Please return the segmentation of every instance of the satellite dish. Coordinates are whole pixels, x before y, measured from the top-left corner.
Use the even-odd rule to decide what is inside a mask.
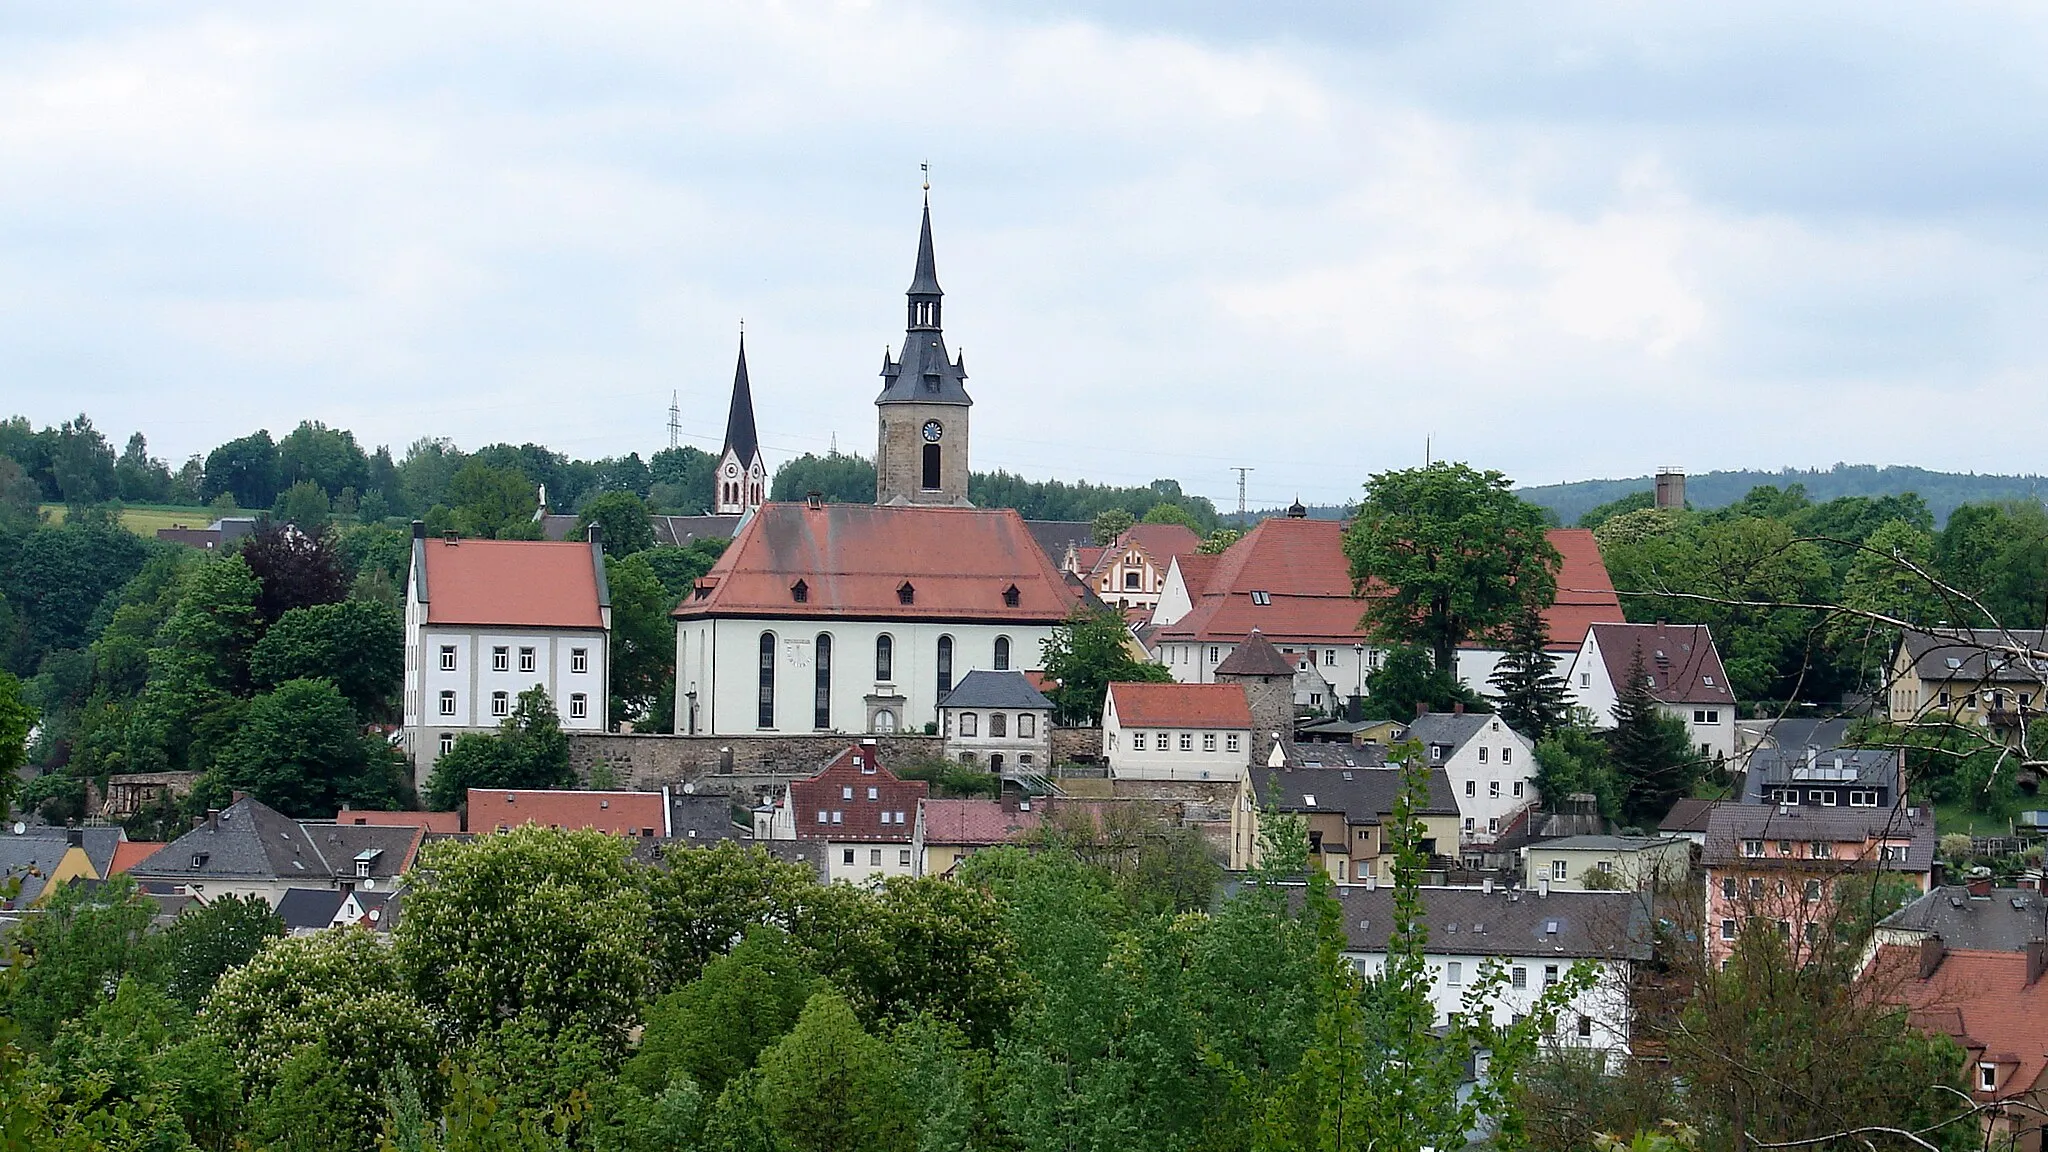
[[[13,834],[18,835],[24,835],[27,829],[27,825],[23,822],[17,822],[13,823],[12,830]]]

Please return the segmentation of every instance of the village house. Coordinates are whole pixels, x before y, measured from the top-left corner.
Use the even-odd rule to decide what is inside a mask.
[[[1062,563],[1063,570],[1083,580],[1104,603],[1120,610],[1139,608],[1149,613],[1158,603],[1171,563],[1180,556],[1194,554],[1201,544],[1200,536],[1182,524],[1136,524],[1106,546],[1077,543],[1069,546]]]
[[[1997,888],[1987,877],[1959,885],[1939,885],[1884,918],[1876,927],[1872,946],[1905,945],[1916,949],[1929,939],[1938,939],[1949,949],[1975,951],[2024,952],[2030,945],[2048,939],[2048,902],[2038,890],[2026,888]]]
[[[1636,893],[1510,889],[1489,884],[1481,887],[1423,887],[1420,892],[1428,938],[1424,958],[1430,981],[1430,997],[1440,1023],[1464,1007],[1467,994],[1489,964],[1505,969],[1508,978],[1493,1012],[1494,1023],[1504,1026],[1530,1013],[1542,992],[1566,978],[1575,963],[1583,961],[1594,968],[1593,986],[1573,998],[1560,1015],[1552,1040],[1561,1045],[1605,1052],[1612,1067],[1629,1054],[1632,1035],[1631,980],[1636,967],[1652,958],[1648,904]],[[1348,942],[1345,955],[1367,976],[1384,972],[1395,915],[1393,890],[1377,886],[1340,888],[1337,893]]]
[[[1053,703],[1020,671],[971,670],[940,703],[940,729],[945,739],[945,755],[962,763],[986,766],[992,774],[1044,775],[1051,766],[1051,730]]]
[[[1754,919],[1773,926],[1796,958],[1833,929],[1840,881],[1883,873],[1895,875],[1923,892],[1929,887],[1936,840],[1933,813],[1918,808],[1860,809],[1779,805],[1720,804],[1710,809],[1702,860],[1705,876],[1705,934],[1711,959],[1723,961],[1732,951],[1742,929]]]
[[[1256,868],[1263,858],[1262,825],[1266,811],[1301,819],[1307,836],[1311,867],[1322,868],[1342,884],[1393,881],[1394,847],[1390,835],[1395,805],[1404,785],[1405,773],[1398,767],[1381,764],[1373,767],[1334,764],[1310,766],[1302,759],[1334,752],[1377,753],[1379,749],[1326,745],[1280,747],[1280,766],[1253,766],[1247,773],[1232,809],[1230,867],[1235,872]],[[1426,798],[1415,814],[1423,826],[1418,850],[1431,861],[1456,853],[1460,818],[1450,781],[1441,768],[1428,769]]]
[[[1750,753],[1742,797],[1743,803],[1890,809],[1905,796],[1905,785],[1900,749],[1828,748],[1807,748],[1757,748]]]
[[[1252,716],[1243,687],[1237,684],[1111,683],[1103,712],[1103,746],[1112,779],[1203,781],[1236,781],[1242,779],[1251,761]]]
[[[633,838],[667,838],[670,834],[668,788],[658,791],[611,791],[472,788],[467,791],[466,806],[467,830],[473,833],[504,832],[528,825],[564,831],[589,830]]]
[[[1574,705],[1587,711],[1595,728],[1613,728],[1620,691],[1638,664],[1660,709],[1685,723],[1691,743],[1702,757],[1730,762],[1736,755],[1735,724],[1736,702],[1710,631],[1705,625],[1600,623],[1590,625],[1566,678]]]
[[[2048,661],[2033,655],[2048,647],[2048,630],[1933,629],[1905,631],[1893,656],[1887,704],[1887,719],[1900,724],[1939,723],[1983,727],[2010,741],[2016,739],[2028,720],[2039,714],[2048,674]]]
[[[1691,869],[1691,845],[1681,837],[1652,837],[1597,834],[1538,840],[1522,849],[1526,881],[1548,880],[1552,892],[1605,890],[1648,891],[1681,883]]]
[[[1018,842],[1041,824],[1042,817],[1030,799],[1007,797],[1003,799],[924,799],[919,802],[912,840],[912,851],[917,875],[950,876],[961,860],[985,848]]]
[[[567,732],[602,732],[607,725],[611,606],[602,545],[595,525],[587,542],[569,542],[428,538],[423,523],[414,521],[410,574],[406,585],[403,741],[413,758],[417,780],[425,780],[434,762],[464,733],[492,733],[509,717],[523,691],[544,688]]]
[[[787,784],[783,795],[768,811],[756,813],[756,838],[783,841],[807,841],[823,845],[827,880],[872,884],[889,877],[917,875],[913,817],[929,789],[924,781],[902,781],[881,764],[871,743],[846,748],[813,776]]]
[[[425,834],[421,828],[295,821],[251,798],[243,798],[224,810],[212,811],[194,828],[130,869],[130,875],[147,888],[191,896],[206,904],[226,895],[261,898],[275,908],[293,888],[372,892],[390,890],[413,862]]]
[[[337,928],[360,927],[387,935],[395,925],[400,899],[395,891],[348,891],[336,889],[291,888],[284,893],[275,910],[284,923],[288,936],[306,936]]]
[[[1432,767],[1442,767],[1450,779],[1462,819],[1461,842],[1475,847],[1491,844],[1505,832],[1518,814],[1536,805],[1539,799],[1534,784],[1536,769],[1533,744],[1494,715],[1458,712],[1421,714],[1409,724],[1405,738],[1421,742]]]
[[[34,836],[25,832],[0,835],[0,911],[15,911],[35,906],[74,880],[101,880],[107,877],[106,864],[96,868],[87,851],[83,834],[86,829],[34,828]],[[10,896],[4,887],[11,882],[18,882],[19,886]]]

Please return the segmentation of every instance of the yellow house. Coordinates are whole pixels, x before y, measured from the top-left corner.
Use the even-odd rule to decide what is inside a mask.
[[[0,833],[0,909],[21,909],[39,904],[51,894],[75,879],[104,880],[94,867],[76,833],[54,835],[44,832],[38,835],[16,835]],[[19,891],[10,896],[6,895],[16,880],[20,883]]]
[[[1261,820],[1267,808],[1305,821],[1312,864],[1324,868],[1338,883],[1392,882],[1394,858],[1389,828],[1402,783],[1402,770],[1391,767],[1305,766],[1296,754],[1285,757],[1293,766],[1252,766],[1240,788],[1232,813],[1231,869],[1242,871],[1259,865]],[[1423,826],[1422,852],[1432,859],[1452,855],[1458,846],[1460,815],[1452,788],[1443,768],[1431,768],[1428,777],[1428,798],[1417,815]]]
[[[2035,659],[2029,654],[2043,650],[2048,634],[2041,630],[2008,631],[1965,629],[1937,629],[1906,632],[1894,654],[1890,689],[1886,703],[1888,719],[1897,724],[1943,723],[1985,728],[2014,740],[2026,722],[2041,711],[2048,673],[2048,662]]]
[[[1007,802],[990,799],[924,799],[920,800],[912,836],[912,853],[917,875],[949,876],[962,859],[984,848],[1017,841],[1041,823],[1041,813],[1033,810],[1029,800]]]

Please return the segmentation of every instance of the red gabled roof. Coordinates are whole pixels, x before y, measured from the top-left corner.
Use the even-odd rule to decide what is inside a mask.
[[[1015,510],[829,504],[769,503],[759,509],[697,587],[673,612],[678,619],[727,616],[805,618],[851,617],[896,620],[975,620],[1047,623],[1065,619],[1078,595],[1044,554]],[[1017,605],[1006,603],[1006,591],[1015,587]],[[801,601],[794,590],[800,580],[804,586]],[[900,590],[910,585],[907,605]]]
[[[1214,573],[1222,558],[1219,554],[1193,552],[1175,556],[1174,560],[1181,572],[1183,582],[1192,601],[1198,603],[1209,586]]]
[[[1171,559],[1184,554],[1194,554],[1202,539],[1185,525],[1140,523],[1132,526],[1111,546],[1097,550],[1092,560],[1084,562],[1090,575],[1098,574],[1112,563],[1127,549],[1135,547],[1151,559],[1156,566],[1163,569]]]
[[[527,824],[565,830],[591,829],[612,834],[635,836],[664,836],[666,814],[663,794],[655,792],[497,789],[471,788],[467,794],[469,828],[473,832],[505,831]]]
[[[147,859],[164,846],[164,842],[123,841],[117,843],[109,868],[110,874],[117,875],[126,873],[134,866]]]
[[[789,784],[788,795],[797,838],[834,841],[910,842],[918,804],[927,796],[928,786],[925,781],[907,781],[897,778],[879,761],[872,746],[856,746],[847,748],[811,778]]]
[[[2048,1064],[2048,979],[2028,980],[2028,956],[2023,952],[1948,950],[1928,978],[1919,978],[1921,949],[1915,946],[1887,945],[1879,947],[1869,970],[1870,984],[1894,1002],[1904,1001],[1916,1026],[1952,1036],[1968,1053],[1973,1063],[1997,1064],[1997,1087],[1990,1093],[1976,1092],[1979,1098],[2002,1098],[2032,1091]],[[1973,1069],[1970,1087],[1978,1088]]]
[[[1658,701],[1669,704],[1708,704],[1733,705],[1734,698],[1709,628],[1705,625],[1598,623],[1590,628],[1611,681],[1618,689],[1626,683],[1636,655],[1640,650],[1643,672],[1649,677],[1651,693]]]
[[[423,541],[429,625],[484,625],[597,629],[603,627],[602,599],[593,547],[583,542],[430,539]]]
[[[1247,700],[1241,684],[1148,683],[1118,682],[1109,685],[1108,707],[1113,709],[1120,723],[1126,727],[1225,729],[1249,729],[1252,723]]]
[[[1544,614],[1549,640],[1551,650],[1574,650],[1582,644],[1589,627],[1596,623],[1618,623],[1626,619],[1592,530],[1575,528],[1548,529],[1547,538],[1563,559],[1556,580],[1557,588],[1555,602]]]
[[[402,826],[415,827],[438,834],[453,834],[462,832],[459,812],[355,810],[344,808],[336,812],[335,823],[339,825]]]
[[[921,802],[925,844],[985,846],[1011,842],[1022,834],[1039,826],[1042,817],[1035,811],[1022,811],[1005,807],[1000,801],[985,799],[927,799]]]

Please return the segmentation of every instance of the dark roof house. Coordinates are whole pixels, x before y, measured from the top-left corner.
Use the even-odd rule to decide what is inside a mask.
[[[1425,887],[1420,892],[1431,951],[1484,956],[1642,961],[1650,957],[1652,949],[1650,916],[1643,900],[1635,893],[1611,891],[1552,891],[1546,895],[1511,888]],[[1391,888],[1351,886],[1336,890],[1350,951],[1379,952],[1386,949],[1394,927],[1394,892]]]
[[[967,673],[947,696],[940,701],[939,707],[1024,710],[1050,710],[1053,703],[1020,671],[997,671],[977,669]]]

